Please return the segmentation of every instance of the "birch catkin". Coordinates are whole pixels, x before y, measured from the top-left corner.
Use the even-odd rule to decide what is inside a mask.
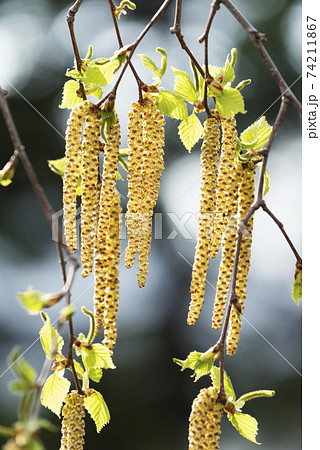
[[[108,258],[107,260],[108,264],[106,267],[106,283],[107,285],[105,295],[105,309],[103,322],[104,330],[104,337],[103,344],[110,350],[111,356],[117,337],[117,324],[116,326],[119,298],[119,276],[120,254],[120,242],[121,220],[121,214],[120,197],[116,189],[114,192],[114,200],[112,209],[110,213],[110,223],[109,230],[106,241],[107,253],[112,256],[112,260]]]
[[[222,235],[230,215],[229,207],[230,201],[230,195],[231,189],[235,180],[235,154],[237,143],[237,139],[236,122],[234,117],[226,119],[221,119],[222,137],[222,143],[220,159],[219,171],[216,186],[216,204],[214,222],[214,231],[210,245],[210,257],[214,259],[219,250]]]
[[[196,321],[200,313],[204,299],[206,278],[209,256],[209,245],[212,233],[213,217],[215,206],[215,192],[220,143],[220,132],[219,128],[220,122],[220,117],[218,111],[213,111],[213,118],[208,118],[204,124],[203,141],[201,152],[201,179],[200,208],[198,226],[197,243],[192,272],[192,278],[190,290],[191,292],[191,299],[187,322],[189,325],[193,325]]]
[[[189,434],[188,438],[189,442],[189,450],[211,449],[209,450],[219,449],[220,445],[221,421],[223,411],[223,407],[221,403],[217,402],[218,394],[216,387],[211,386],[211,387],[202,389],[194,401],[193,401],[191,413],[189,419]]]
[[[129,114],[128,133],[129,156],[128,161],[128,193],[129,201],[127,207],[126,221],[128,236],[128,245],[125,258],[126,267],[130,268],[133,264],[137,252],[138,254],[138,287],[143,287],[146,282],[148,271],[148,262],[151,242],[153,209],[157,200],[162,170],[164,166],[163,161],[164,131],[164,115],[157,109],[155,101],[151,96],[146,95],[142,104],[136,102],[131,105],[131,110]]]
[[[65,138],[66,142],[65,155],[66,155],[65,172],[63,182],[63,200],[65,237],[67,245],[72,253],[76,251],[77,247],[76,215],[77,211],[77,185],[81,169],[82,159],[82,127],[85,121],[85,118],[90,108],[91,103],[89,101],[85,101],[74,107],[68,120]]]
[[[148,266],[152,233],[152,223],[153,209],[157,201],[162,171],[164,167],[163,158],[164,134],[164,116],[157,108],[154,99],[148,97],[145,101],[143,111],[143,145],[144,149],[143,160],[142,173],[144,193],[141,204],[142,208],[141,212],[140,231],[140,237],[138,247],[139,260],[138,275],[138,283],[139,287],[145,286],[148,272]]]
[[[235,174],[233,185],[231,187],[229,198],[229,209],[230,213],[229,220],[226,226],[224,233],[222,245],[222,254],[219,268],[218,281],[217,281],[213,315],[212,320],[212,329],[218,329],[222,325],[223,317],[233,269],[238,227],[237,226],[238,200],[239,180],[239,173],[238,170]]]
[[[238,297],[238,301],[236,307],[233,307],[231,314],[227,340],[227,354],[232,355],[236,353],[241,327],[241,316],[243,312],[247,291],[246,292],[247,280],[249,272],[251,253],[253,222],[253,216],[251,216],[244,231],[242,238],[239,259],[236,282],[236,293]],[[240,220],[244,218],[254,201],[254,183],[255,167],[254,163],[250,162],[241,169],[241,182],[239,190],[239,210]]]
[[[100,110],[92,107],[88,113],[83,135],[83,142],[82,146],[83,152],[82,164],[81,199],[81,260],[83,269],[82,276],[86,277],[91,273],[93,264],[93,257],[94,247],[97,229],[96,217],[97,211],[97,191],[99,167],[99,157],[101,118]]]
[[[61,441],[60,450],[82,450],[84,445],[85,426],[84,419],[85,414],[84,407],[84,396],[77,393],[77,391],[73,391],[68,394],[65,400],[65,404],[62,409],[62,434]]]
[[[107,142],[104,149],[103,182],[102,182],[99,206],[99,214],[98,231],[95,243],[95,281],[94,308],[96,327],[96,334],[99,333],[104,322],[104,316],[106,308],[105,299],[106,291],[108,284],[107,275],[107,268],[112,264],[114,259],[113,254],[110,254],[106,243],[111,230],[112,214],[115,202],[115,183],[117,168],[118,156],[121,138],[119,121],[117,116],[116,123],[111,126],[107,136]]]
[[[139,218],[143,193],[143,180],[142,176],[143,154],[143,106],[138,102],[131,103],[131,109],[128,116],[129,121],[128,126],[128,196],[129,200],[127,206],[126,220],[128,240],[128,244],[125,255],[125,264],[127,268],[131,268],[134,262],[135,256],[138,251],[139,235]]]

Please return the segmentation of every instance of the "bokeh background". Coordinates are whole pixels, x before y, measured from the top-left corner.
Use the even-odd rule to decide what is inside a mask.
[[[195,213],[198,207],[200,165],[198,144],[189,155],[178,138],[177,121],[168,119],[166,129],[165,168],[156,212],[162,213],[162,239],[153,240],[147,286],[140,290],[136,283],[136,265],[130,270],[125,269],[122,258],[118,341],[115,351],[116,370],[106,373],[100,386],[111,412],[111,423],[97,436],[91,418],[87,420],[86,448],[117,450],[182,450],[187,448],[188,417],[192,401],[202,387],[209,385],[209,377],[195,382],[172,361],[173,357],[184,359],[191,350],[204,351],[216,342],[219,334],[209,326],[220,257],[210,263],[205,303],[200,319],[193,328],[186,325],[190,280],[195,244],[196,228]],[[255,400],[247,404],[244,411],[256,417],[259,423],[258,440],[265,450],[297,450],[301,448],[301,311],[291,299],[295,260],[280,232],[267,215],[259,211],[255,217],[253,249],[246,306],[239,347],[236,356],[226,358],[226,368],[238,396],[248,391],[263,388],[276,390],[275,398]],[[61,158],[64,153],[64,132],[69,111],[59,109],[65,70],[73,66],[73,55],[65,18],[70,3],[64,0],[0,0],[0,85],[9,91],[9,103],[23,142],[48,196],[56,211],[62,208],[60,178],[49,170],[46,160]],[[7,370],[6,357],[16,343],[24,350],[31,346],[25,356],[39,371],[43,362],[43,353],[37,339],[42,320],[37,316],[28,316],[16,300],[16,293],[25,291],[30,284],[42,292],[56,292],[61,286],[61,276],[54,242],[37,200],[22,167],[18,167],[13,183],[5,189],[1,187],[0,238],[1,255],[0,290],[1,295],[0,312],[0,424],[9,425],[15,421],[18,398],[8,393],[7,384],[14,376]],[[245,32],[223,6],[215,17],[210,36],[210,64],[222,65],[232,47],[238,48],[237,81],[251,77],[253,83],[244,90],[247,115],[237,115],[239,133],[263,114],[272,125],[279,107],[279,91]],[[291,105],[272,148],[269,166],[271,185],[267,198],[270,208],[284,223],[287,231],[300,250],[301,243],[301,150],[300,117]],[[301,99],[301,0],[272,0],[268,2],[241,0],[236,5],[256,27],[268,36],[266,47],[286,80],[297,96]],[[75,28],[81,55],[85,55],[89,44],[93,44],[95,57],[111,57],[117,45],[106,0],[84,1],[76,19]],[[189,61],[168,30],[173,22],[174,4],[152,29],[136,51],[160,61],[155,49],[159,45],[168,51],[168,70],[161,84],[167,89],[173,89],[172,66],[189,71]],[[183,5],[182,33],[196,57],[202,62],[204,48],[197,41],[203,30],[211,2],[184,0]],[[136,0],[137,10],[121,17],[120,25],[124,43],[132,42],[162,2]],[[83,280],[79,272],[72,289],[72,298],[76,303],[75,332],[86,331],[88,324],[80,309],[82,304],[92,309],[93,277]],[[136,85],[129,70],[121,84],[116,105],[122,128],[122,146],[126,148],[126,123],[130,103],[137,98]],[[256,446],[240,436],[225,419],[222,425],[221,449],[250,449]],[[4,166],[13,151],[2,117],[0,117],[0,167]],[[191,218],[186,222],[189,238],[184,237],[170,217],[174,214],[181,219],[189,213]],[[60,435],[42,433],[47,450],[59,448]],[[151,84],[151,72],[146,70],[137,56],[132,60],[144,81]],[[58,418],[42,407],[42,415],[58,424]],[[126,181],[118,181],[118,190],[126,197]],[[59,307],[49,312],[53,321],[57,318]]]

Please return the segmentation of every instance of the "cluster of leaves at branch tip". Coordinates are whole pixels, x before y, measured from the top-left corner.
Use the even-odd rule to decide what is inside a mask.
[[[258,430],[258,424],[255,418],[247,414],[242,413],[242,409],[247,401],[257,398],[264,397],[269,398],[275,396],[275,391],[271,390],[257,390],[244,394],[237,399],[232,383],[226,372],[224,370],[224,387],[227,400],[223,406],[229,420],[240,434],[247,439],[257,444],[256,437]],[[194,382],[198,380],[203,376],[210,375],[213,386],[219,391],[220,389],[220,369],[214,365],[219,349],[215,346],[203,353],[195,351],[191,352],[185,360],[174,359],[173,361],[181,366],[181,370],[190,369],[194,372],[191,376],[195,378]]]

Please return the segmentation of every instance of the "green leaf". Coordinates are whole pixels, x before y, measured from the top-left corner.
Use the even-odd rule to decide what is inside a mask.
[[[115,369],[110,351],[102,344],[92,344],[90,348],[83,348],[81,352],[83,360],[84,365],[86,370],[91,369],[105,368],[106,369]]]
[[[102,69],[103,65],[99,65],[99,66],[94,64],[93,60],[89,65],[86,70],[83,79],[82,77],[82,82],[86,85],[90,85],[97,86],[95,85],[103,86],[108,84],[108,81],[103,73]]]
[[[264,176],[264,186],[263,197],[269,192],[270,186],[270,175],[267,169],[265,169]]]
[[[41,397],[41,404],[49,409],[59,417],[61,411],[62,405],[69,391],[71,385],[70,381],[65,378],[60,376],[61,375],[56,372],[47,379],[47,380],[42,390]]]
[[[97,383],[101,380],[103,373],[101,368],[95,369],[90,368],[89,370],[88,368],[88,375],[91,380]]]
[[[95,390],[91,389],[92,394],[84,399],[84,403],[87,410],[96,424],[96,428],[98,433],[100,432],[103,426],[110,422],[110,414],[107,406],[101,394]]]
[[[14,347],[10,353],[8,357],[8,363],[12,370],[19,380],[26,382],[29,386],[34,384],[37,374],[35,370],[26,360],[22,355],[20,347]]]
[[[137,57],[138,55],[141,59],[145,67],[151,70],[159,79],[161,78],[160,71],[158,67],[154,61],[148,56],[144,54],[138,54]]]
[[[233,415],[228,413],[228,418],[232,424],[242,436],[256,444],[261,445],[256,441],[256,437],[258,430],[258,424],[255,418],[247,414],[244,414],[236,411]]]
[[[48,314],[42,312],[41,314],[44,324],[39,333],[40,335],[40,340],[44,351],[46,355],[49,359],[53,360],[55,356],[55,353],[60,352],[63,346],[64,342],[62,337],[55,329],[52,325]]]
[[[85,84],[85,91],[87,95],[91,95],[96,97],[99,99],[101,99],[103,95],[103,91],[101,87],[101,86],[90,83],[92,84]]]
[[[15,174],[15,165],[12,159],[10,159],[0,171],[0,185],[4,186],[5,187],[12,183],[12,178],[13,178]]]
[[[204,375],[208,375],[211,371],[213,367],[214,363],[214,359],[208,359],[204,361],[201,360],[202,352],[192,351],[185,360],[173,359],[174,362],[182,367],[181,370],[182,371],[188,368],[194,370],[194,374],[190,376],[195,377],[195,382]]]
[[[230,82],[234,81],[235,75],[233,67],[229,61],[229,56],[228,56],[225,63],[223,70],[223,78],[222,85],[226,85],[228,83],[232,83]]]
[[[189,76],[186,72],[176,69],[173,66],[172,69],[175,75],[175,81],[174,92],[185,100],[193,104],[198,98],[198,92],[196,89]]]
[[[178,128],[180,138],[186,148],[190,152],[192,147],[196,144],[201,137],[203,131],[203,127],[200,121],[193,111],[193,113],[189,117],[181,122]]]
[[[224,373],[224,387],[226,395],[229,400],[234,401],[236,397],[232,383],[225,370]],[[214,366],[211,371],[211,378],[214,386],[219,390],[220,388],[220,370],[219,368]]]
[[[64,109],[66,108],[71,109],[75,106],[79,104],[83,101],[83,99],[77,95],[77,90],[79,86],[78,82],[74,80],[68,80],[64,85],[62,99],[61,105],[60,103],[59,108]]]
[[[269,125],[264,115],[262,117],[251,125],[245,130],[241,133],[240,138],[241,142],[247,146],[247,148],[251,148],[252,150],[257,151],[261,150],[268,140],[272,130],[272,126]]]
[[[238,398],[235,403],[236,408],[242,408],[247,401],[257,398],[260,398],[265,397],[270,398],[274,396],[276,391],[272,390],[257,390],[245,394]]]
[[[244,114],[246,112],[244,109],[244,102],[243,98],[241,94],[238,90],[228,87],[224,87],[221,93],[221,97],[216,97],[216,108],[219,112],[223,118],[229,118],[234,116],[240,112]]]
[[[299,301],[302,297],[302,281],[301,283],[296,279],[293,284],[292,291],[292,297],[298,307],[299,305]]]
[[[65,167],[66,157],[65,157],[54,160],[47,160],[49,168],[56,174],[62,177],[63,178],[65,171]]]
[[[74,359],[73,361],[75,370],[78,378],[80,378],[82,380],[84,376],[84,371],[83,367],[79,362]],[[70,370],[72,369],[68,367],[69,371]]]
[[[170,91],[162,90],[157,97],[156,103],[160,111],[166,115],[173,118],[182,120],[187,119],[188,113],[186,105],[182,99],[178,96]]]
[[[45,307],[46,303],[45,294],[33,290],[33,287],[29,286],[26,292],[25,293],[21,293],[17,295],[19,299],[22,304],[26,309],[30,315],[35,315],[37,314]]]

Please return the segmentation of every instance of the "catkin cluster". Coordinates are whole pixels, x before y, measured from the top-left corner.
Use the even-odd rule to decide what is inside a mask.
[[[215,387],[211,386],[211,387],[202,389],[193,402],[191,413],[189,419],[189,450],[201,450],[208,449],[212,450],[221,448],[220,447],[221,420],[223,412],[223,405],[217,401],[218,397],[218,393]]]
[[[164,133],[164,115],[157,109],[154,98],[147,95],[142,103],[136,102],[132,104],[129,114],[128,131],[128,200],[126,219],[128,242],[125,257],[126,268],[131,268],[138,253],[138,283],[139,287],[145,286],[148,272],[148,264],[151,242],[153,209],[157,200],[162,171],[164,166],[163,159]]]
[[[84,400],[84,396],[79,394],[77,391],[73,391],[68,394],[65,400],[65,404],[62,409],[62,432],[60,450],[82,450],[84,445],[85,425],[84,419],[85,413]]]
[[[212,322],[212,327],[216,329],[221,328],[235,260],[235,255],[240,223],[254,201],[254,186],[255,164],[251,161],[244,163],[239,162],[236,157],[237,139],[236,123],[234,117],[228,119],[220,118],[216,111],[212,111],[212,118],[205,121],[201,160],[201,194],[196,253],[193,266],[191,286],[191,300],[187,322],[191,325],[195,323],[200,313],[204,298],[206,277],[209,259],[216,256],[221,245],[222,252],[216,289]],[[235,353],[239,336],[246,292],[247,279],[250,263],[253,221],[251,217],[246,228],[241,247],[236,284],[237,304],[232,308],[227,344],[227,351],[230,355]],[[219,130],[220,124],[222,129],[221,148],[220,152],[220,134]]]
[[[220,120],[219,113],[214,111],[212,117],[207,119],[204,124],[203,141],[201,149],[201,193],[197,240],[197,244],[192,272],[192,280],[190,289],[191,293],[191,299],[187,322],[191,325],[195,323],[200,313],[204,299],[207,268],[208,268],[210,239],[212,238],[216,195],[215,194],[220,144],[220,129],[219,131]]]
[[[95,282],[94,305],[96,328],[96,334],[100,332],[101,328],[105,328],[105,344],[112,352],[116,337],[116,320],[119,297],[120,226],[120,200],[115,185],[119,150],[121,141],[119,120],[115,114],[115,121],[109,128],[106,134],[106,142],[103,147],[100,141],[101,127],[102,123],[100,110],[88,101],[84,101],[72,110],[68,123],[66,134],[66,159],[63,194],[65,233],[66,242],[72,253],[77,247],[76,219],[77,207],[77,187],[79,178],[81,174],[81,260],[83,269],[82,276],[86,277],[91,273],[94,264]],[[99,164],[99,152],[104,147],[103,177],[100,181]]]

